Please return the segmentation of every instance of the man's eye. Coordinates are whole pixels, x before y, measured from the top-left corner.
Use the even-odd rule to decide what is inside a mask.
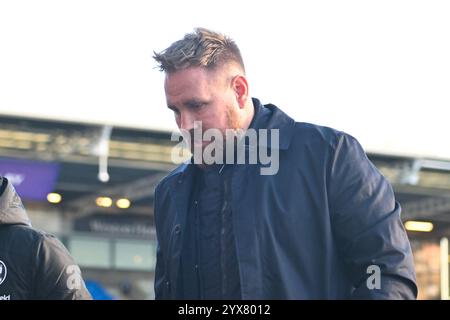
[[[203,103],[194,103],[196,104],[191,104],[188,106],[192,109],[198,109],[204,106],[205,105],[207,104]]]

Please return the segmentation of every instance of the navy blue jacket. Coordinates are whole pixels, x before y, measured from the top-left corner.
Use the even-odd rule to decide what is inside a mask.
[[[260,175],[260,164],[235,165],[231,182],[233,221],[239,267],[242,299],[414,299],[417,294],[413,261],[410,245],[400,217],[400,205],[396,202],[391,185],[371,163],[357,140],[348,134],[329,128],[295,121],[273,105],[264,106],[254,98],[256,112],[254,128],[279,129],[279,171],[274,175]],[[193,175],[193,164],[182,164],[160,182],[155,191],[155,219],[158,243],[155,277],[155,299],[175,299],[179,264]],[[375,272],[371,269],[373,264],[381,271],[380,284],[373,288]]]

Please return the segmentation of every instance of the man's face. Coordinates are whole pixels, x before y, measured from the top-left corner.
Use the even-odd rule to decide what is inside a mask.
[[[179,128],[190,132],[193,138],[194,121],[201,121],[202,125],[202,131],[209,129],[218,129],[223,133],[228,129],[236,129],[240,128],[241,124],[239,113],[239,105],[232,85],[233,77],[228,73],[226,69],[210,70],[199,67],[192,67],[167,74],[165,81],[165,90],[168,108],[174,112],[176,122]],[[203,142],[202,147],[209,143]],[[193,143],[201,143],[197,141]]]

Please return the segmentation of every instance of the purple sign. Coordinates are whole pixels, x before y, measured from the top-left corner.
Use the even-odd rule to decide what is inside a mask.
[[[53,191],[59,172],[59,163],[42,162],[25,160],[0,159],[0,176],[6,177],[14,186],[19,195],[24,199],[33,200],[46,200],[47,194]]]

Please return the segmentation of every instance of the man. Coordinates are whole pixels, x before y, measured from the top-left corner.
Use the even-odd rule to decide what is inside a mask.
[[[195,132],[200,126],[203,131],[214,128],[223,134],[227,145],[240,139],[228,138],[227,129],[250,131],[267,131],[275,138],[269,143],[261,137],[245,146],[245,159],[253,151],[267,147],[271,154],[277,155],[278,165],[272,174],[262,174],[264,163],[242,163],[195,161],[196,153],[190,163],[182,164],[160,182],[155,191],[155,219],[158,242],[155,288],[156,299],[415,299],[417,293],[412,255],[409,242],[400,218],[400,207],[388,182],[368,159],[358,141],[348,134],[317,125],[296,122],[274,105],[263,105],[256,99],[250,97],[243,60],[236,44],[226,36],[200,28],[154,56],[165,76],[165,90],[168,106],[174,113],[177,125],[192,143],[190,149],[206,151],[213,142],[209,139],[199,140]],[[234,155],[226,159],[237,160]]]
[[[13,187],[6,178],[0,177],[0,300],[61,300],[79,300],[92,299],[86,288],[79,269],[63,245],[53,236],[33,229],[20,199]]]

